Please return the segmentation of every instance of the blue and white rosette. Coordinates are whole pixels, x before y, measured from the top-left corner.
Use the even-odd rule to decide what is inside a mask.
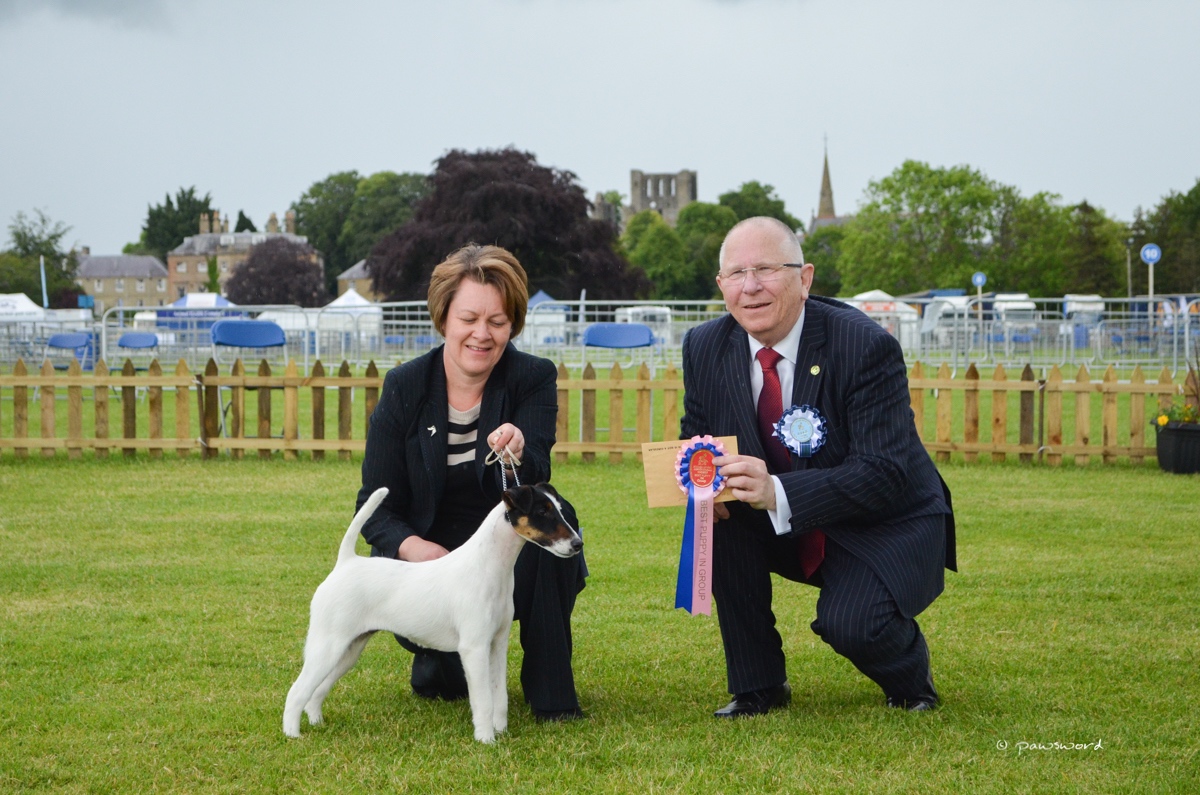
[[[789,408],[775,425],[774,435],[790,450],[798,456],[804,458],[810,457],[823,446],[826,436],[826,421],[822,414],[813,406],[806,404]]]
[[[691,615],[702,614],[711,615],[711,575],[713,508],[715,497],[724,487],[726,481],[712,461],[716,457],[725,455],[726,451],[722,443],[711,436],[694,436],[682,445],[677,456],[675,472],[678,485],[688,496],[678,573],[675,607],[686,609]]]

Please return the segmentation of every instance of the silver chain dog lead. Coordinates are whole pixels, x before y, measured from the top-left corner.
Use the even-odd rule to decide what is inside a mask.
[[[521,464],[520,459],[516,457],[506,445],[502,451],[492,450],[485,459],[485,465],[489,465],[493,463],[499,463],[502,481],[502,490],[507,491],[508,487],[507,482],[506,469],[510,467],[513,472],[515,485],[519,487],[521,485],[519,480],[518,469]]]

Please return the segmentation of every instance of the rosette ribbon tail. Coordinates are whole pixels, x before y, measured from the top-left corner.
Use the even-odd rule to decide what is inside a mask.
[[[712,552],[713,518],[715,498],[723,488],[724,480],[713,463],[714,458],[725,454],[723,446],[711,436],[696,436],[682,446],[676,459],[676,477],[681,489],[688,496],[677,578],[675,607],[685,609],[691,614],[711,615]]]
[[[687,504],[677,580],[675,607],[684,609],[693,615],[702,614],[711,616],[711,559],[714,494],[712,486],[699,487],[689,483]]]

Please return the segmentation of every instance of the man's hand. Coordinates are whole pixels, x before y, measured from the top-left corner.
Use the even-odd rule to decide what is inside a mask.
[[[448,550],[438,544],[426,540],[418,536],[410,536],[401,543],[398,556],[400,560],[412,562],[420,562],[434,560],[448,554]]]
[[[774,484],[762,459],[741,455],[728,455],[714,458],[714,463],[720,470],[720,474],[727,479],[726,486],[736,499],[760,510],[774,510],[776,506]],[[716,514],[718,518],[728,518],[728,509],[724,509],[724,517],[719,509],[725,508],[718,502]]]

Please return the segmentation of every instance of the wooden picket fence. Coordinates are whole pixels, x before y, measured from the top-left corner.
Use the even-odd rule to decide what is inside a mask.
[[[229,450],[232,458],[239,459],[249,450],[256,450],[260,458],[269,458],[274,450],[281,450],[285,460],[295,460],[299,451],[310,451],[314,460],[322,460],[327,451],[335,451],[343,460],[365,449],[365,433],[357,440],[352,438],[354,390],[362,389],[364,417],[367,422],[376,405],[383,381],[373,360],[369,363],[363,376],[353,376],[349,364],[343,361],[336,374],[327,376],[323,365],[318,359],[307,376],[300,375],[294,360],[289,361],[282,376],[273,375],[267,360],[261,361],[255,375],[248,375],[240,359],[234,362],[230,376],[220,375],[216,364],[211,358],[197,381],[200,392],[201,434],[199,441],[204,458],[216,457],[222,449]],[[337,438],[326,438],[326,392],[329,388],[337,391]],[[283,395],[282,435],[272,437],[272,390],[278,389]],[[300,390],[311,390],[309,438],[300,437]],[[247,390],[256,392],[256,435],[246,436],[250,418],[245,407]],[[221,388],[229,389],[229,404],[222,403]]]
[[[182,359],[172,375],[164,375],[158,362],[154,361],[143,375],[138,375],[129,359],[120,371],[110,372],[102,359],[91,373],[83,374],[78,360],[72,360],[65,375],[58,375],[48,359],[37,374],[29,374],[23,360],[18,360],[11,375],[0,375],[0,413],[3,409],[5,386],[11,389],[12,411],[11,428],[0,419],[0,428],[9,432],[0,434],[0,450],[11,447],[18,458],[27,457],[31,449],[40,449],[44,456],[51,457],[64,448],[71,459],[79,458],[84,449],[93,449],[98,457],[105,457],[112,449],[121,449],[126,456],[134,456],[138,449],[147,449],[152,457],[162,457],[164,450],[176,450],[181,457],[197,448],[197,439],[190,433],[189,392],[196,380]],[[175,435],[169,438],[164,437],[164,389],[174,390]],[[137,392],[144,389],[147,395],[148,431],[146,438],[137,438]],[[66,392],[67,432],[65,438],[57,433],[57,402],[60,389]],[[85,392],[93,404],[93,433],[85,438],[83,433]],[[37,403],[40,415],[40,435],[30,437],[30,402]],[[117,402],[120,413],[120,433],[114,437],[110,409],[113,402]],[[118,400],[110,400],[110,390],[115,390]],[[35,390],[36,396],[31,402],[30,389]]]
[[[597,453],[607,453],[610,461],[619,462],[627,452],[641,458],[641,443],[677,438],[679,426],[678,405],[683,389],[682,377],[673,365],[668,367],[662,377],[652,379],[646,363],[641,364],[631,378],[627,378],[622,367],[614,362],[605,379],[598,378],[596,370],[588,362],[578,379],[572,379],[563,363],[558,368],[558,408],[555,453],[556,461],[563,462],[571,452],[581,453],[584,461],[592,461]],[[653,396],[654,391],[661,391],[659,434],[652,436]],[[625,394],[632,390],[635,403],[633,428],[626,428]],[[605,417],[608,428],[598,426],[597,395],[607,395],[608,408]],[[632,431],[633,439],[626,441],[627,430]],[[598,433],[604,433],[605,441],[598,441]],[[578,398],[572,399],[572,392],[578,393]],[[577,435],[572,432],[575,427],[579,429]],[[572,411],[576,403],[578,414]]]
[[[961,378],[951,378],[949,366],[943,363],[934,377],[926,377],[922,364],[917,362],[909,377],[910,401],[923,443],[939,462],[948,461],[952,452],[961,452],[968,463],[976,461],[981,453],[989,455],[994,462],[1015,454],[1023,462],[1030,462],[1036,457],[1055,467],[1072,455],[1077,465],[1087,464],[1091,456],[1098,454],[1106,465],[1126,456],[1134,464],[1156,456],[1156,446],[1148,443],[1147,397],[1164,409],[1183,391],[1182,386],[1173,384],[1170,371],[1163,367],[1156,382],[1148,382],[1140,367],[1135,368],[1128,382],[1119,382],[1115,368],[1110,364],[1100,381],[1092,381],[1086,365],[1080,366],[1072,381],[1055,364],[1044,379],[1036,379],[1031,366],[1026,365],[1017,379],[1011,379],[1002,364],[997,366],[989,379],[983,379],[973,363]],[[990,440],[981,442],[980,394],[991,392]],[[1019,394],[1016,422],[1018,442],[1009,442],[1009,393]],[[931,389],[935,394],[934,434],[927,434],[925,394]],[[1092,400],[1095,395],[1101,402],[1100,436],[1097,440],[1092,431]],[[953,425],[955,393],[960,393],[963,404],[961,435]],[[1127,435],[1122,433],[1118,404],[1118,395],[1129,395],[1129,408],[1124,417]],[[1072,432],[1068,435],[1062,404],[1074,397]],[[1196,379],[1194,370],[1186,378]]]
[[[0,373],[0,451],[11,448],[18,458],[37,451],[48,458],[65,449],[69,458],[79,458],[86,449],[101,457],[116,449],[130,457],[145,449],[152,458],[173,450],[179,456],[217,457],[224,449],[235,460],[250,452],[264,458],[279,452],[289,461],[304,453],[319,461],[329,452],[345,459],[365,449],[365,431],[384,380],[373,362],[357,377],[346,362],[329,374],[319,361],[304,375],[292,361],[279,375],[263,360],[251,375],[239,359],[225,376],[211,359],[202,373],[193,374],[182,359],[168,376],[156,360],[140,373],[128,359],[120,370],[110,371],[101,360],[92,373],[83,373],[77,361],[62,375],[48,361],[34,374],[19,360],[10,375]],[[1070,378],[1055,367],[1039,380],[1028,365],[1015,379],[1000,365],[984,380],[973,364],[956,379],[944,363],[932,377],[917,362],[909,379],[911,402],[924,445],[941,462],[958,452],[970,463],[985,455],[998,462],[1010,456],[1060,465],[1065,456],[1085,465],[1094,455],[1107,464],[1124,457],[1136,463],[1157,456],[1147,420],[1147,399],[1164,406],[1183,391],[1164,367],[1155,382],[1148,382],[1139,368],[1123,383],[1112,366],[1095,382],[1084,365]],[[559,365],[556,460],[578,452],[586,461],[605,454],[613,461],[639,453],[642,442],[676,438],[683,381],[673,365],[654,378],[644,363],[635,369],[614,364],[601,378],[590,363],[577,378]],[[1092,434],[1092,399],[1101,401],[1099,439]],[[60,396],[65,392],[66,434],[59,434]],[[1073,421],[1064,423],[1063,400],[1073,400]],[[980,394],[990,396],[990,417],[981,417]],[[1017,407],[1010,434],[1009,396],[1015,394]],[[31,416],[41,417],[37,435],[31,435]],[[1128,409],[1118,412],[1118,397],[1128,395]],[[11,419],[3,416],[6,402],[12,402]],[[337,429],[326,428],[330,412]],[[89,417],[84,402],[93,403]]]

